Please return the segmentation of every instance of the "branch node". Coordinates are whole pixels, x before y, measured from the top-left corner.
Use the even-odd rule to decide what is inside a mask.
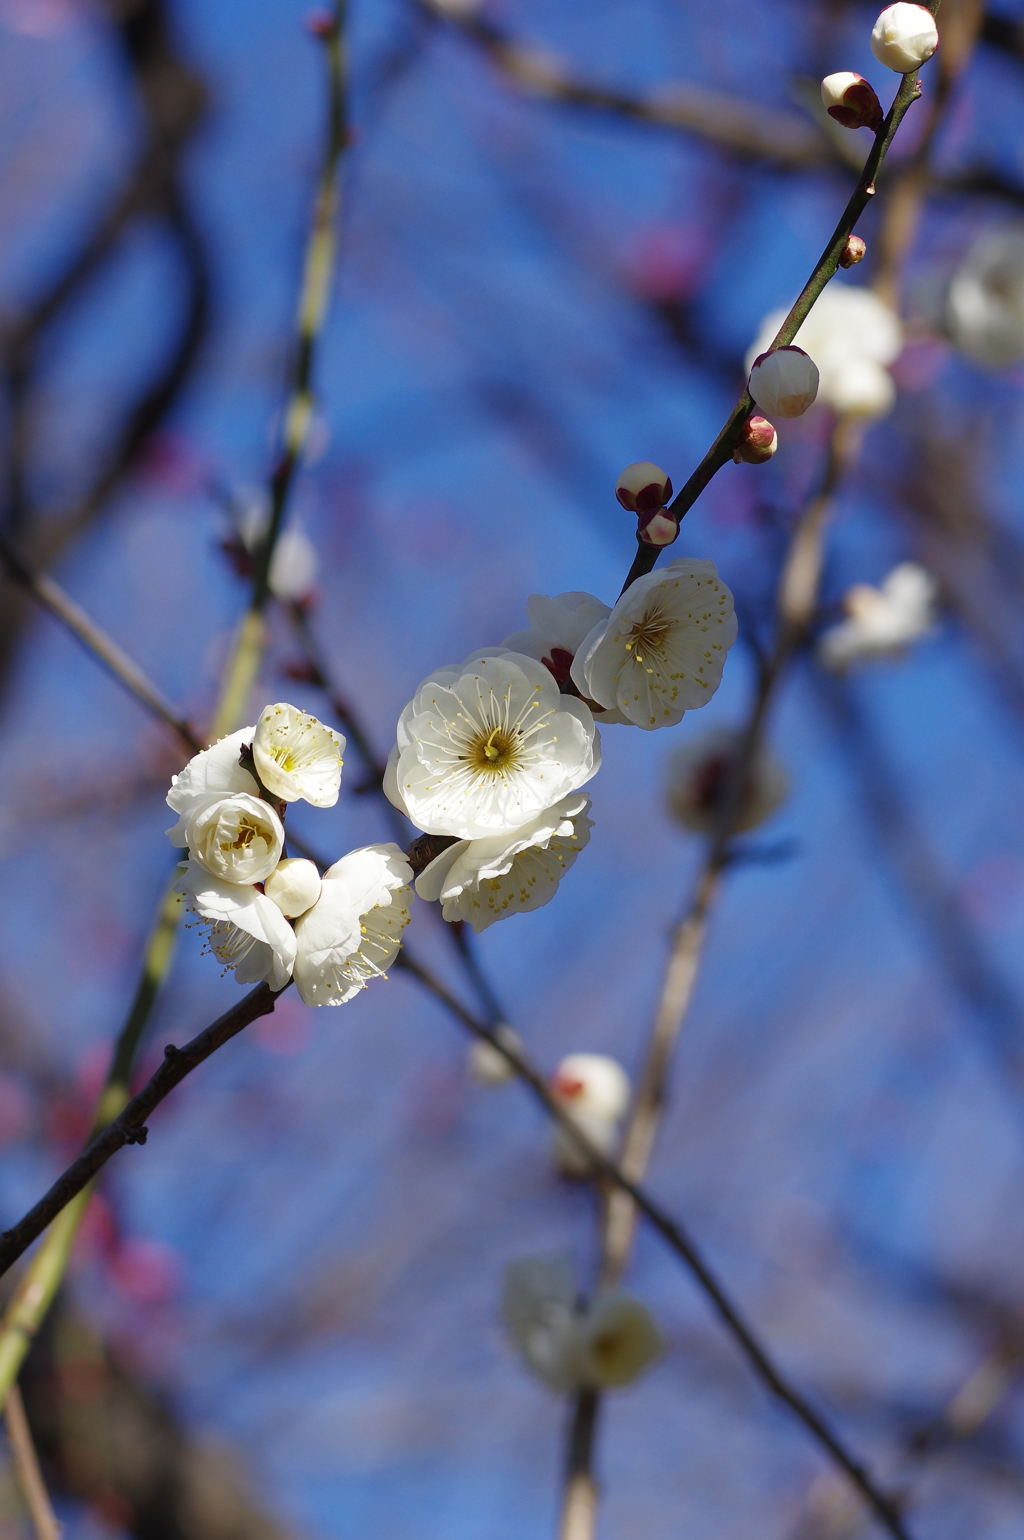
[[[121,1130],[126,1144],[145,1144],[148,1137],[148,1127],[140,1125],[127,1125]]]

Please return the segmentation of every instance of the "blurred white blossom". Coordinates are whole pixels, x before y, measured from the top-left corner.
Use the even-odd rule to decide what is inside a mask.
[[[272,555],[269,576],[270,591],[283,603],[306,600],[313,588],[319,569],[319,560],[316,550],[298,522],[293,519],[279,532]],[[248,488],[239,495],[239,509],[236,517],[239,539],[246,552],[254,557],[269,526],[271,510],[269,496],[264,489]]]
[[[589,706],[574,697],[561,694],[548,669],[529,656],[498,650],[470,658],[465,664],[438,669],[423,682],[398,719],[397,742],[389,758],[383,787],[390,800],[423,831],[473,840],[519,829],[592,777],[600,766],[600,741]]]
[[[467,920],[478,933],[498,919],[539,908],[553,897],[561,879],[589,840],[591,821],[586,815],[590,803],[585,794],[572,793],[514,832],[471,841],[459,841],[439,854],[416,879],[417,896],[429,901],[441,901],[443,918],[450,922]]]
[[[349,853],[325,872],[318,901],[294,923],[297,950],[294,973],[299,995],[306,1005],[339,1005],[348,1001],[374,978],[385,976],[401,945],[402,933],[410,918],[412,870],[399,846],[390,843],[366,846]]]
[[[515,1076],[515,1071],[505,1057],[487,1041],[477,1038],[469,1047],[467,1065],[470,1077],[480,1085],[493,1086],[506,1083]],[[494,1030],[499,1040],[510,1048],[520,1051],[523,1047],[522,1040],[511,1026],[502,1022]]]
[[[900,654],[908,644],[928,633],[936,623],[935,602],[939,588],[932,575],[916,563],[906,562],[893,568],[878,589],[864,583],[853,586],[845,596],[844,605],[848,619],[822,633],[818,646],[818,653],[823,665],[838,673],[857,662]]]
[[[716,832],[718,815],[730,790],[735,756],[745,734],[735,729],[720,726],[684,744],[671,755],[667,769],[667,799],[672,815],[683,827],[708,836]],[[788,781],[785,770],[763,746],[756,754],[739,797],[731,823],[732,832],[745,832],[757,826],[775,811],[787,795]]]
[[[1024,225],[1019,223],[979,236],[951,280],[946,302],[946,325],[952,340],[961,351],[987,367],[1000,368],[1016,363],[1024,356]]]
[[[732,597],[711,561],[680,558],[634,582],[620,598],[607,619],[599,622],[579,647],[572,668],[572,678],[582,694],[609,709],[617,708],[629,721],[647,730],[678,723],[686,710],[705,705],[720,685],[727,651],[736,639],[737,629]]]
[[[895,402],[895,388],[887,367],[900,353],[903,342],[902,326],[895,312],[871,290],[832,280],[825,288],[794,339],[811,356],[819,372],[818,399],[837,412],[871,418],[886,414]],[[766,316],[747,357],[748,368],[772,341],[788,312],[780,308]]]
[[[611,1057],[592,1053],[574,1053],[563,1058],[551,1079],[551,1091],[559,1103],[588,1138],[603,1154],[611,1156],[615,1153],[622,1120],[628,1106],[631,1092],[630,1081],[623,1067]],[[552,1160],[561,1174],[574,1178],[589,1176],[591,1168],[587,1156],[565,1130],[556,1127],[552,1147]]]
[[[342,736],[310,714],[286,703],[265,706],[256,726],[252,741],[253,761],[264,787],[286,803],[302,799],[318,807],[332,807],[338,800],[346,740]]]

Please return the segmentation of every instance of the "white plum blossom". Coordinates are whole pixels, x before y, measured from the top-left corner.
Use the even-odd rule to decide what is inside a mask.
[[[187,846],[193,859],[214,876],[227,883],[251,884],[263,881],[274,869],[281,855],[284,843],[284,830],[280,819],[270,803],[248,793],[240,792],[228,795],[213,794],[196,800],[168,834],[175,845]]]
[[[600,766],[600,741],[589,706],[572,696],[562,695],[547,668],[529,656],[498,649],[459,665],[438,669],[424,681],[401,715],[383,786],[390,800],[424,832],[472,840],[517,830],[590,779]]]
[[[186,907],[208,923],[207,937],[210,950],[226,968],[233,968],[238,983],[267,982],[274,991],[283,989],[291,977],[296,953],[296,935],[279,908],[253,885],[225,882],[212,875],[193,859],[185,864],[176,884],[177,890],[185,896]]]
[[[858,74],[847,71],[830,74],[821,82],[821,97],[829,116],[845,127],[854,129],[866,126],[875,129],[881,125],[883,118],[880,102],[873,88],[865,78]]]
[[[561,879],[588,841],[592,821],[586,816],[590,803],[586,796],[574,792],[513,832],[470,841],[459,841],[439,854],[418,877],[415,885],[418,896],[429,901],[441,901],[444,921],[468,921],[475,931],[480,932],[499,919],[540,908],[553,897]]]
[[[332,807],[338,800],[346,739],[311,715],[285,702],[266,706],[256,726],[252,740],[253,761],[264,787],[286,803],[302,799],[318,807]]]
[[[912,642],[928,633],[936,625],[935,603],[939,588],[933,576],[915,562],[904,562],[893,568],[878,589],[866,584],[854,585],[845,596],[844,605],[848,619],[822,633],[818,646],[818,656],[827,668],[839,673],[856,662],[899,655]]]
[[[339,1005],[348,1001],[374,978],[383,977],[399,951],[403,931],[410,918],[412,870],[399,846],[390,843],[366,846],[349,853],[325,872],[318,901],[295,922],[296,954],[294,976],[299,995],[306,1005]]]
[[[755,358],[749,373],[748,389],[756,404],[771,417],[795,418],[806,412],[816,398],[819,382],[819,372],[813,360],[796,344],[780,346]]]
[[[271,559],[269,578],[270,589],[276,598],[286,603],[302,602],[311,594],[319,569],[319,559],[315,548],[297,521],[293,520],[279,532]],[[248,488],[241,493],[237,522],[239,538],[246,551],[254,556],[269,526],[270,516],[270,499],[265,489]]]
[[[241,792],[258,796],[259,788],[255,779],[239,762],[241,750],[251,743],[255,727],[248,727],[236,731],[194,756],[181,772],[172,776],[166,800],[169,807],[181,816],[175,831],[182,831],[188,815],[200,801],[215,795],[220,796]],[[184,844],[183,839],[175,839],[173,831],[169,831],[174,844]]]
[[[1001,368],[1017,363],[1024,355],[1024,224],[1016,223],[997,231],[988,231],[976,240],[952,278],[946,301],[946,327],[955,345],[964,353],[986,367]]]
[[[899,316],[872,290],[833,280],[824,290],[798,332],[796,340],[815,362],[819,373],[818,399],[837,412],[869,418],[884,415],[894,405],[895,389],[887,367],[898,357],[904,343]],[[748,355],[748,365],[770,344],[788,312],[779,309],[766,316]]]
[[[680,558],[638,579],[621,596],[607,620],[601,621],[579,646],[570,675],[582,694],[608,709],[617,709],[632,723],[647,730],[678,723],[686,710],[704,706],[720,685],[726,655],[738,633],[732,598],[711,560]]]
[[[502,1311],[508,1330],[527,1367],[555,1393],[568,1394],[586,1387],[603,1390],[619,1388],[636,1380],[664,1351],[664,1341],[648,1310],[640,1301],[617,1291],[598,1295],[588,1306],[578,1306],[572,1264],[568,1257],[533,1256],[517,1260],[506,1268]]]
[[[665,506],[672,497],[673,488],[671,478],[659,467],[651,462],[634,462],[626,467],[618,478],[616,485],[616,498],[626,510],[641,514],[653,512]]]
[[[608,1056],[589,1053],[575,1053],[567,1056],[560,1062],[550,1082],[552,1094],[588,1138],[603,1154],[610,1156],[615,1152],[622,1120],[629,1103],[631,1089],[629,1079],[621,1064]],[[559,1127],[555,1131],[552,1149],[552,1160],[560,1174],[573,1178],[582,1178],[591,1174],[590,1161],[567,1131]]]
[[[905,74],[915,70],[932,57],[938,45],[939,37],[934,17],[924,6],[900,0],[882,11],[876,22],[871,35],[871,50],[878,61],[899,74]]]
[[[321,890],[321,879],[316,866],[311,860],[298,858],[284,858],[264,881],[264,892],[287,918],[296,918],[307,911],[319,898]]]
[[[526,603],[530,629],[518,631],[505,638],[500,645],[502,649],[526,655],[542,662],[560,685],[568,681],[572,660],[580,644],[593,628],[610,614],[610,607],[591,594],[579,590],[550,596],[532,594]]]
[[[685,828],[704,835],[717,833],[717,821],[731,782],[735,757],[744,735],[735,729],[720,726],[677,748],[668,761],[667,798],[672,817]],[[755,756],[731,821],[732,833],[742,833],[756,827],[778,808],[788,792],[788,778],[785,771],[763,745]]]

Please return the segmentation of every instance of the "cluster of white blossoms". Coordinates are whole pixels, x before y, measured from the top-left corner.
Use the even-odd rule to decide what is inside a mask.
[[[857,584],[849,589],[842,602],[847,619],[824,632],[819,641],[818,654],[823,664],[833,672],[842,672],[855,663],[900,655],[910,643],[922,637],[935,627],[938,586],[932,575],[915,562],[904,562],[893,568],[878,589],[868,584]]]
[[[568,1258],[535,1256],[519,1259],[506,1269],[502,1315],[525,1365],[553,1391],[567,1395],[585,1388],[605,1390],[623,1387],[636,1379],[662,1355],[665,1344],[648,1309],[639,1300],[619,1291],[598,1294],[589,1305],[579,1306],[572,1265]]]
[[[299,995],[307,1005],[338,1005],[354,997],[372,978],[381,977],[397,953],[410,910],[412,871],[402,851],[394,844],[371,845],[351,852],[320,875],[313,861],[285,857],[284,817],[287,805],[300,799],[320,808],[333,806],[339,795],[345,739],[314,717],[283,702],[266,707],[255,726],[239,730],[194,757],[173,779],[166,801],[179,818],[168,834],[173,844],[189,851],[177,884],[187,906],[206,925],[210,950],[243,983],[267,982],[276,992],[294,978]]]
[[[440,848],[415,880],[419,897],[440,903],[446,921],[468,921],[477,932],[510,914],[532,910],[548,902],[590,837],[589,798],[582,790],[601,766],[599,723],[633,725],[649,730],[678,723],[685,711],[706,704],[720,684],[726,655],[737,634],[732,598],[711,561],[682,558],[635,581],[612,607],[587,592],[531,597],[528,604],[529,629],[512,634],[494,649],[474,653],[462,664],[439,668],[426,678],[401,714],[384,781],[385,795]]]

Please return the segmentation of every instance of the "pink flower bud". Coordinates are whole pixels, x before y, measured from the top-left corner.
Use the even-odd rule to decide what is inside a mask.
[[[870,83],[861,75],[851,72],[838,72],[826,77],[821,83],[821,97],[829,115],[843,126],[850,129],[865,127],[876,130],[883,122],[883,113],[879,99]]]
[[[664,547],[674,542],[679,533],[679,521],[666,507],[641,517],[638,527],[638,538],[650,545],[657,547]]]
[[[756,415],[746,419],[733,453],[734,463],[761,464],[770,459],[776,451],[778,444],[777,434],[773,425],[763,417]]]
[[[932,56],[938,45],[939,37],[934,17],[924,6],[901,0],[897,4],[890,5],[879,15],[871,35],[871,50],[878,61],[898,73],[905,74],[915,70]]]
[[[654,512],[662,508],[672,497],[672,480],[656,465],[650,462],[636,462],[626,467],[619,477],[616,486],[616,496],[621,505],[628,510],[640,514]]]
[[[750,373],[748,388],[755,402],[765,413],[790,418],[802,415],[813,403],[817,395],[819,375],[816,365],[802,349],[789,344],[761,355],[756,359]]]
[[[849,268],[863,260],[867,250],[866,242],[859,236],[851,234],[847,236],[842,253],[839,258],[839,266],[845,269]]]

